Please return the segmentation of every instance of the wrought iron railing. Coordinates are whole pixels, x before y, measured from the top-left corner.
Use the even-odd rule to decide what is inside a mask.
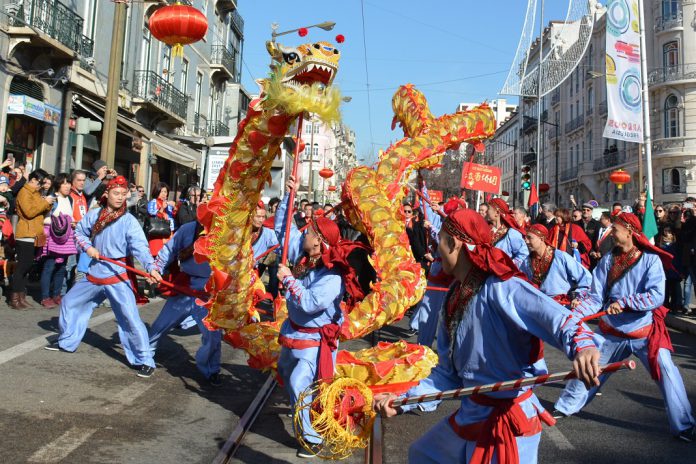
[[[29,0],[24,2],[15,4],[16,14],[9,16],[9,25],[19,27],[27,25],[37,29],[83,56],[88,57],[93,56],[93,41],[82,34],[84,19],[58,0]]]
[[[243,19],[236,9],[230,13],[230,16],[231,22],[233,26],[239,34],[241,36],[243,36],[244,28],[244,21]]]
[[[673,137],[669,138],[654,139],[652,145],[652,151],[655,156],[658,156],[662,154],[689,152],[690,153],[696,150],[696,138],[678,137]]]
[[[235,61],[233,53],[224,45],[213,45],[211,48],[211,61],[213,64],[217,64],[221,65],[228,71],[231,76],[235,77]]]
[[[207,118],[195,111],[194,116],[194,121],[193,132],[197,134],[202,135],[206,133],[207,129]]]
[[[624,164],[627,160],[627,154],[624,150],[618,151],[612,151],[606,150],[601,158],[598,158],[593,161],[593,169],[595,172],[607,169],[618,166]]]
[[[670,29],[683,26],[683,16],[681,10],[677,13],[666,17],[661,16],[655,17],[655,24],[654,28],[655,32],[665,31]]]
[[[580,115],[578,116],[572,120],[566,123],[565,128],[565,132],[568,133],[578,129],[579,128],[583,126],[585,118],[584,115]]]
[[[209,122],[208,129],[208,136],[229,136],[230,130],[229,132],[229,127],[220,121],[214,120]]]
[[[156,104],[163,109],[178,116],[183,119],[186,119],[188,101],[186,95],[179,90],[173,85],[160,77],[159,75],[152,71],[146,70],[135,70],[134,77],[133,93],[135,97],[140,98],[148,102]]]
[[[648,82],[650,85],[662,83],[686,80],[696,80],[696,64],[682,64],[678,65],[655,69],[649,72],[648,77]]]
[[[671,184],[666,184],[662,186],[662,194],[682,193],[686,193],[686,185],[684,184],[673,185]]]
[[[574,166],[563,170],[561,173],[560,177],[561,181],[567,181],[575,179],[578,177],[578,172],[579,168],[578,166]]]

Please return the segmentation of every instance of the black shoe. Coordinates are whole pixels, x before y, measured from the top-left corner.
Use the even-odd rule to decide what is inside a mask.
[[[566,414],[556,409],[554,409],[551,414],[553,418],[558,420],[563,418],[568,417]]]
[[[690,443],[696,441],[696,427],[692,425],[692,427],[681,432],[675,437],[679,440]]]
[[[298,449],[296,456],[302,458],[312,458],[317,457],[320,452],[322,448],[322,444],[308,444],[310,449],[308,450],[301,446]]]
[[[210,385],[214,387],[218,387],[222,386],[222,381],[221,377],[219,373],[215,373],[210,375],[210,377],[208,377],[208,381]]]
[[[142,365],[139,370],[137,374],[138,377],[147,378],[151,377],[154,373],[155,372],[155,368],[150,366],[144,365]]]
[[[59,345],[58,341],[52,341],[54,342],[50,342],[48,345],[44,346],[44,349],[50,351],[65,351]]]

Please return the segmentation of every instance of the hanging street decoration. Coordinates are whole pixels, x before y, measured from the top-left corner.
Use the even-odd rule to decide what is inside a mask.
[[[208,28],[207,17],[193,6],[178,4],[165,6],[155,11],[151,16],[149,20],[149,28],[152,35],[162,42],[172,46],[172,56],[183,56],[183,46],[200,41],[205,35]]]
[[[630,174],[622,169],[618,169],[610,174],[609,179],[612,183],[616,184],[618,189],[622,189],[624,184],[630,183],[631,179]]]

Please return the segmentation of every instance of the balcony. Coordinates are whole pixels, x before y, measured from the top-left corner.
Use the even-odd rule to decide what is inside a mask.
[[[237,82],[235,70],[235,58],[232,52],[224,45],[213,45],[211,48],[211,69],[215,72],[219,72],[226,76],[227,79],[231,79],[236,82]]]
[[[681,10],[676,14],[665,17],[661,16],[656,17],[655,22],[654,28],[655,32],[660,32],[672,29],[677,28],[683,27],[683,16]]]
[[[236,30],[240,37],[243,37],[244,25],[244,21],[240,14],[239,14],[237,10],[233,10],[230,14],[231,23],[235,30]]]
[[[193,132],[199,135],[206,135],[207,127],[207,118],[201,115],[197,111],[194,114],[194,119]]]
[[[580,115],[578,116],[572,120],[566,123],[565,128],[565,133],[567,134],[576,130],[582,127],[583,127],[585,118],[584,115]]]
[[[577,179],[578,175],[578,170],[579,170],[578,166],[574,166],[563,170],[561,173],[560,178],[561,182],[564,182],[572,180]]]
[[[597,172],[616,167],[622,165],[626,163],[628,159],[627,153],[624,151],[613,151],[607,149],[601,158],[598,158],[593,161],[593,171]]]
[[[668,67],[655,69],[649,72],[648,77],[648,81],[649,85],[654,85],[668,83],[673,83],[679,81],[691,81],[696,80],[696,64],[683,64]]]
[[[134,70],[133,92],[133,96],[153,108],[173,117],[173,122],[185,124],[188,100],[185,94],[154,72],[147,70]]]
[[[229,127],[223,123],[217,120],[213,120],[208,124],[208,128],[207,135],[210,136],[229,136],[230,132]]]
[[[692,153],[696,148],[696,138],[678,137],[669,138],[655,139],[652,143],[652,152],[654,156],[682,154],[686,152]]]
[[[534,152],[530,152],[528,153],[524,153],[522,156],[522,164],[524,165],[528,165],[535,164],[536,162],[536,153]]]
[[[675,185],[669,184],[664,184],[662,187],[662,193],[665,194],[675,194],[679,193],[683,194],[687,193],[686,190],[686,185],[682,184]]]
[[[85,57],[93,57],[93,41],[82,34],[84,19],[73,11],[69,7],[57,0],[29,0],[24,2],[11,4],[6,7],[9,14],[8,21],[8,35],[16,37],[29,37],[32,42],[36,40],[38,44],[52,46],[68,57],[74,58],[75,53]]]
[[[536,131],[537,127],[537,119],[534,117],[528,116],[524,116],[524,120],[522,128],[522,133],[525,134],[535,131]]]

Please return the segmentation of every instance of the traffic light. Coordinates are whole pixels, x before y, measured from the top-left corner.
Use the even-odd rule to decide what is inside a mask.
[[[530,190],[531,186],[531,170],[530,166],[524,164],[521,168],[521,186],[523,190]]]

